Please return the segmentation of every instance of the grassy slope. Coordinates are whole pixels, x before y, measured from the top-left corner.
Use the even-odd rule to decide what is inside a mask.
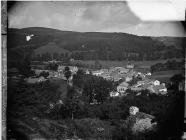
[[[172,76],[176,74],[181,74],[185,72],[182,70],[168,70],[170,71],[165,71],[155,72],[152,74],[152,78],[159,80],[162,82],[168,82]]]
[[[62,53],[70,53],[68,50],[61,48],[54,43],[49,43],[49,44],[42,46],[34,50],[35,54],[39,54],[48,53],[46,52],[52,53],[52,54],[57,52],[57,53],[61,54]]]
[[[145,68],[149,69],[150,67],[151,66],[158,63],[164,63],[168,60],[157,60],[153,61],[129,61],[136,66],[137,67],[141,68]],[[110,67],[121,66],[126,66],[128,62],[128,61],[106,61],[100,60],[99,62],[102,66],[106,68]],[[93,60],[89,60],[85,61],[79,61],[84,64],[94,65],[95,63],[95,61]],[[181,60],[179,59],[173,59],[176,60]]]

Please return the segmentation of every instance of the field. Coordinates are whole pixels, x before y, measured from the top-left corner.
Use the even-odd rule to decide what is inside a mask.
[[[153,61],[130,61],[130,63],[134,64],[136,68],[137,67],[140,68],[144,68],[149,69],[150,67],[151,66],[158,63],[164,63],[168,60],[157,60]],[[104,68],[112,67],[121,66],[126,66],[128,62],[127,60],[121,61],[109,61],[99,60],[99,62],[102,66]],[[95,63],[95,61],[93,60],[89,60],[85,61],[80,61],[84,64],[94,65]],[[182,59],[173,59],[179,61]],[[169,60],[171,60],[170,58]]]
[[[152,78],[156,79],[162,82],[168,82],[171,77],[176,74],[181,74],[185,72],[182,70],[168,70],[170,71],[165,71],[155,72],[152,74]]]

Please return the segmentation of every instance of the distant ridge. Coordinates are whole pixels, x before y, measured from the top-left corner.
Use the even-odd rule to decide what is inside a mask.
[[[140,36],[124,33],[86,32],[60,31],[62,30],[40,27],[28,27],[30,28],[17,29],[13,28],[8,29],[8,48],[15,48],[19,46],[32,46],[36,50],[33,52],[46,52],[42,48],[42,46],[46,46],[44,48],[50,50],[49,52],[53,53],[56,52],[56,53],[64,51],[75,52],[80,52],[78,55],[77,53],[74,55],[80,59],[84,59],[80,56],[85,55],[86,57],[91,56],[89,59],[95,58],[95,56],[101,59],[113,59],[111,60],[120,59],[118,60],[126,59],[129,57],[132,59],[139,59],[137,58],[146,59],[155,59],[164,57],[176,57],[180,57],[181,51],[182,53],[183,42],[185,38],[167,37],[160,37]],[[27,34],[35,34],[28,43],[25,38]],[[49,42],[53,42],[56,44],[50,46],[51,47],[46,47]],[[93,49],[94,53],[90,53]],[[56,49],[51,49],[52,46]],[[84,51],[84,54],[80,53]],[[86,55],[85,52],[89,52]],[[40,48],[42,49],[37,49]]]

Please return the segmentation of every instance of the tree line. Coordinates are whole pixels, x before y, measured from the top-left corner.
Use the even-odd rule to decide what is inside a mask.
[[[173,60],[169,60],[164,63],[158,63],[154,65],[152,65],[150,69],[151,69],[151,72],[165,71],[170,70],[183,70],[184,68],[184,61],[179,61],[181,62]]]

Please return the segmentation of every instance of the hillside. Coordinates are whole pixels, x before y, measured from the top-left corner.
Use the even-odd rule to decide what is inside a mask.
[[[181,49],[183,46],[183,40],[186,40],[186,38],[178,37],[152,37],[152,39],[162,42],[165,46],[174,46],[179,49]]]
[[[93,32],[89,32],[81,33],[83,32],[62,31],[54,29],[39,27],[30,27],[32,28],[14,29],[8,29],[8,49],[17,47],[22,46],[33,46],[32,48],[37,50],[33,51],[37,53],[40,52],[45,53],[47,52],[51,54],[56,53],[60,53],[59,48],[63,48],[63,50],[73,52],[71,57],[76,59],[89,60],[99,59],[104,60],[122,60],[126,59],[133,60],[154,60],[164,58],[181,57],[182,50],[180,50],[181,44],[175,42],[183,42],[183,38],[173,38],[170,44],[163,42],[158,38],[154,38],[142,36],[138,36],[124,33],[107,33]],[[28,43],[25,38],[29,33],[34,35]],[[57,45],[48,45],[46,45],[51,42]],[[43,46],[45,46],[44,49],[45,51],[42,50]],[[168,40],[169,37],[166,37],[166,40]],[[177,45],[171,45],[175,43]],[[51,49],[53,46],[54,49]],[[41,48],[42,49],[36,49]]]
[[[64,49],[59,47],[60,46],[57,46],[55,42],[51,42],[46,45],[40,47],[34,50],[34,52],[36,55],[39,54],[48,53],[46,52],[51,53],[56,53],[56,52],[61,54],[62,53],[70,53],[70,51]]]

